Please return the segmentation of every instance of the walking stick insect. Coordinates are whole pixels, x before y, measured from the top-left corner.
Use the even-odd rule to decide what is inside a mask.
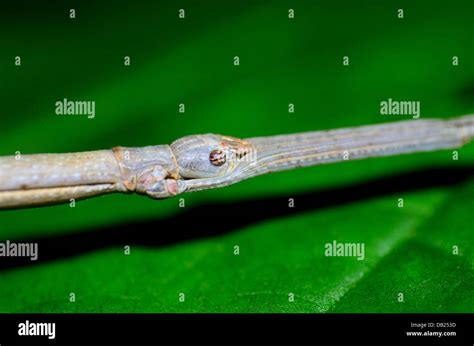
[[[403,121],[384,124],[332,130],[242,139],[214,134],[194,135],[181,138],[168,145],[149,146],[140,148],[116,147],[112,149],[76,153],[23,155],[19,161],[13,156],[0,157],[0,208],[7,209],[63,202],[115,192],[145,194],[153,198],[163,198],[172,197],[182,193],[227,186],[252,177],[268,173],[308,166],[350,160],[453,148],[459,148],[474,138],[474,114],[447,120],[432,119]]]

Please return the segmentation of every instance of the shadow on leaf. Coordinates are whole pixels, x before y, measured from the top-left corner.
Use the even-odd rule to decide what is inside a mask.
[[[188,241],[223,235],[240,229],[246,226],[280,217],[318,210],[383,196],[443,186],[454,186],[474,177],[474,167],[458,167],[446,168],[434,167],[379,178],[347,186],[314,190],[298,194],[291,194],[295,204],[294,208],[288,208],[288,196],[283,196],[235,201],[203,204],[168,217],[108,226],[70,234],[49,236],[27,239],[19,239],[10,241],[39,243],[39,257],[37,261],[32,261],[28,258],[6,258],[0,262],[0,267],[2,271],[25,266],[35,266],[45,262],[63,259],[114,246],[135,245],[150,247],[160,247]]]

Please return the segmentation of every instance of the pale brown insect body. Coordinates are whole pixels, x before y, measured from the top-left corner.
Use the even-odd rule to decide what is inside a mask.
[[[0,157],[0,208],[14,208],[62,202],[113,192],[136,192],[146,194],[153,198],[164,198],[187,192],[226,186],[257,175],[313,165],[357,159],[460,147],[474,138],[474,115],[448,120],[413,120],[335,130],[309,132],[297,134],[250,138],[243,140],[234,137],[211,134],[189,136],[178,139],[170,145],[162,145],[139,148],[118,147],[113,149],[78,153],[24,155],[19,161],[13,156]]]

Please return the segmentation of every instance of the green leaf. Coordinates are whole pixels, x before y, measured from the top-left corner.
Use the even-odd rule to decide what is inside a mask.
[[[74,209],[68,205],[0,212],[0,240],[22,241],[39,240],[59,247],[39,247],[39,256],[54,255],[51,259],[14,267],[0,266],[0,312],[432,312],[474,311],[473,286],[474,144],[459,149],[459,161],[452,160],[452,150],[325,165],[262,176],[222,189],[184,195],[186,208],[179,208],[179,198],[155,201],[139,195],[110,195],[77,202]],[[421,101],[421,118],[445,118],[473,112],[474,51],[472,17],[473,3],[467,0],[443,5],[443,11],[426,1],[404,3],[405,19],[396,19],[396,9],[370,1],[343,4],[311,1],[292,1],[296,19],[287,19],[287,2],[243,1],[236,3],[181,1],[179,5],[186,9],[186,20],[178,20],[176,6],[159,2],[144,5],[120,1],[111,5],[80,3],[74,23],[67,19],[67,10],[52,5],[47,26],[39,18],[40,9],[0,11],[19,14],[16,20],[0,18],[0,31],[5,32],[0,59],[2,115],[0,119],[0,155],[79,151],[125,146],[162,145],[188,134],[215,132],[243,138],[405,120],[407,116],[380,116],[380,101],[391,99]],[[61,117],[54,114],[55,100],[96,100],[96,119]],[[325,256],[325,245],[334,242],[364,244],[365,258]],[[22,67],[15,67],[11,59],[21,54]],[[235,54],[242,60],[238,69],[231,64]],[[130,55],[132,64],[123,67],[123,56]],[[180,102],[186,103],[186,113],[177,113]],[[288,114],[288,103],[295,103],[295,114]],[[350,56],[350,66],[341,65],[344,55]],[[459,56],[460,66],[450,63],[453,55]],[[288,208],[288,198],[294,198],[295,208]],[[123,254],[126,245],[132,246],[130,255]],[[77,301],[68,300],[73,292]]]

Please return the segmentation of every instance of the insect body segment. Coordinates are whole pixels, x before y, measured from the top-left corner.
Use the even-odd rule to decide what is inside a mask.
[[[191,136],[181,138],[171,144],[171,149],[176,159],[180,177],[184,179],[200,179],[218,177],[231,174],[239,165],[240,161],[235,159],[244,157],[246,153],[250,150],[250,144],[237,138],[212,134],[207,134],[203,135]]]

